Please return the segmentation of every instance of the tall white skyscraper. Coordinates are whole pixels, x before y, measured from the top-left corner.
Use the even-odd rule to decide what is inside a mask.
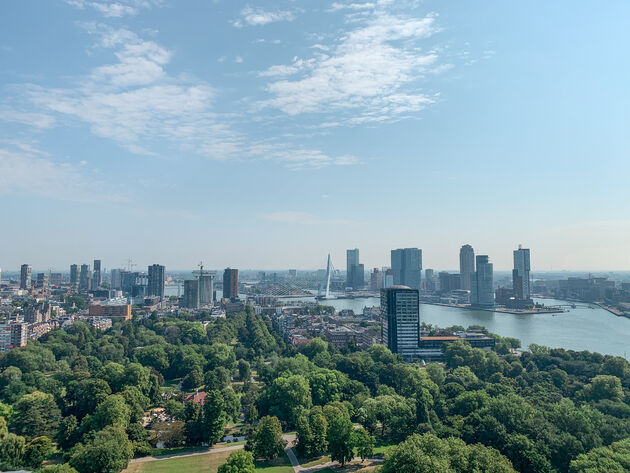
[[[474,248],[470,245],[466,244],[461,247],[460,252],[460,285],[461,289],[470,290],[471,288],[471,276],[475,269]]]
[[[471,298],[470,296],[471,305],[482,307],[490,307],[494,306],[493,266],[493,264],[489,262],[489,257],[486,255],[476,255],[476,271],[471,274]]]
[[[421,286],[422,258],[422,250],[417,248],[406,248],[391,250],[391,264],[393,275],[393,285],[403,285],[419,290]]]
[[[519,248],[513,252],[514,258],[513,281],[513,288],[516,298],[520,300],[528,300],[531,298],[530,283],[530,249],[523,249],[519,244]]]

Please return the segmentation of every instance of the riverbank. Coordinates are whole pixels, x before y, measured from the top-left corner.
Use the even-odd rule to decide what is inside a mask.
[[[630,318],[630,313],[622,311],[616,308],[609,306],[606,305],[602,303],[594,302],[593,304],[609,312],[610,313],[619,317],[623,317]]]
[[[511,309],[500,307],[486,308],[476,307],[466,304],[452,304],[432,302],[427,302],[421,301],[420,304],[427,305],[432,305],[445,307],[449,307],[467,310],[483,311],[506,314],[519,315],[549,314],[565,313],[565,310],[561,309],[545,308],[523,309]]]

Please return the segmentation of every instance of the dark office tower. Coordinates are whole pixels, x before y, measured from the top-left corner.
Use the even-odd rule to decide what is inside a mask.
[[[353,268],[359,265],[359,248],[353,249],[347,249],[347,261],[346,270],[347,268],[346,286],[349,287],[356,288],[355,286],[357,278],[357,270]]]
[[[395,286],[381,290],[381,312],[383,320],[382,331],[382,341],[393,353],[400,354],[404,359],[408,360],[414,357],[418,350],[420,322],[419,311],[419,291],[405,286]]]
[[[238,269],[225,268],[223,276],[223,298],[232,299],[237,299],[239,295],[238,290]]]
[[[472,306],[486,307],[490,307],[494,306],[493,268],[493,264],[489,262],[489,257],[486,255],[476,255],[476,271],[471,274],[471,294],[470,301]]]
[[[475,267],[474,250],[471,245],[466,244],[461,247],[460,252],[460,281],[461,289],[467,290],[471,290],[471,274],[475,271]]]
[[[91,273],[89,265],[85,264],[82,264],[80,269],[79,280],[79,292],[88,292],[91,288]]]
[[[199,279],[194,279],[190,280],[184,280],[184,307],[194,309],[198,309],[200,304],[199,297]]]
[[[403,285],[419,290],[421,286],[422,258],[422,250],[417,248],[405,248],[391,251],[391,265],[393,273],[393,281],[394,285]]]
[[[27,290],[31,288],[32,278],[32,270],[31,266],[27,264],[23,264],[21,267],[20,282],[20,289]]]
[[[70,267],[70,282],[71,286],[76,288],[78,284],[79,278],[78,265],[74,264],[73,263]]]
[[[454,290],[461,289],[461,278],[460,274],[456,274],[445,272],[440,272],[438,276],[440,284],[440,292],[449,292]]]
[[[165,266],[157,264],[152,264],[154,265],[148,266],[148,296],[158,296],[161,301],[164,297],[165,273]]]
[[[514,258],[513,281],[513,288],[515,296],[519,300],[528,300],[531,298],[530,283],[530,249],[523,249],[519,244],[519,248],[513,252]]]
[[[93,276],[92,283],[94,288],[96,288],[100,287],[102,283],[101,268],[101,260],[96,260],[95,258],[94,262],[93,271]]]

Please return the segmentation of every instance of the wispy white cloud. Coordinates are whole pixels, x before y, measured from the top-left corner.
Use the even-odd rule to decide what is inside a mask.
[[[310,58],[294,58],[290,64],[273,66],[259,74],[270,77],[285,77],[268,83],[267,90],[272,97],[259,104],[264,107],[274,107],[290,115],[309,113],[322,113],[336,116],[331,122],[354,124],[393,120],[410,113],[419,111],[436,100],[434,95],[422,92],[420,82],[429,69],[437,67],[438,53],[433,50],[423,51],[419,46],[419,41],[430,37],[438,31],[435,14],[418,18],[398,15],[391,12],[384,1],[374,3],[362,3],[360,8],[370,11],[357,23],[355,18],[348,24],[350,29],[337,37],[333,44],[322,48],[321,41],[316,44],[321,52]],[[359,9],[351,4],[344,4],[344,8]]]
[[[351,155],[331,155],[316,149],[293,146],[286,144],[282,144],[275,142],[269,143],[259,143],[253,144],[241,150],[241,156],[248,158],[268,160],[282,163],[293,170],[312,169],[318,169],[330,166],[343,166],[359,164],[360,162],[358,157]]]
[[[359,2],[343,3],[337,2],[333,2],[330,8],[330,11],[351,10],[368,10],[372,9],[376,7],[376,3],[370,2],[365,2],[363,3]]]
[[[237,113],[218,113],[213,106],[218,92],[209,84],[199,79],[170,74],[167,69],[174,53],[155,42],[143,39],[130,31],[91,23],[84,26],[88,32],[96,36],[98,48],[112,49],[117,61],[94,67],[87,75],[70,80],[76,86],[63,88],[51,88],[30,84],[22,87],[23,103],[31,104],[32,109],[27,112],[14,112],[9,106],[0,113],[0,118],[28,124],[35,127],[72,126],[87,124],[94,135],[112,140],[133,153],[151,155],[191,155],[224,160],[264,160],[281,164],[292,169],[311,169],[329,166],[358,164],[359,158],[349,155],[333,155],[298,144],[297,140],[271,136],[264,142],[253,140],[245,133],[238,131],[239,125],[252,120],[252,116],[242,116]]]
[[[280,212],[274,212],[261,215],[261,218],[272,222],[299,225],[337,225],[356,224],[356,221],[345,219],[332,219],[320,218],[310,213],[299,211],[284,211]]]
[[[273,11],[247,6],[241,10],[240,17],[232,22],[233,26],[240,28],[246,25],[255,26],[262,26],[273,22],[288,21],[293,21],[295,18],[295,14],[290,11],[275,10]]]
[[[53,127],[55,123],[54,117],[49,114],[34,112],[27,112],[11,109],[2,109],[0,112],[0,120],[11,122],[20,123],[41,129],[45,129]]]
[[[70,5],[81,9],[92,8],[106,17],[119,17],[135,15],[139,13],[141,9],[147,9],[161,4],[161,0],[128,0],[106,1],[74,0],[66,0],[66,3]]]
[[[16,192],[38,195],[57,200],[84,202],[104,201],[117,202],[124,201],[124,197],[105,191],[101,183],[87,175],[80,167],[71,163],[55,161],[29,144],[21,144],[17,143],[11,148],[4,146],[0,148],[0,194],[8,194]]]
[[[226,125],[219,123],[211,109],[215,91],[210,85],[202,81],[185,79],[168,74],[165,69],[171,58],[171,52],[154,42],[141,39],[131,31],[92,24],[87,26],[90,32],[99,36],[99,46],[114,49],[117,62],[94,68],[88,76],[78,79],[78,86],[71,88],[49,88],[33,85],[27,87],[27,97],[47,115],[56,114],[71,117],[88,124],[95,135],[114,140],[132,152],[149,154],[165,140],[177,143],[186,149],[207,143],[212,143],[205,148],[218,151],[234,140],[234,134]]]

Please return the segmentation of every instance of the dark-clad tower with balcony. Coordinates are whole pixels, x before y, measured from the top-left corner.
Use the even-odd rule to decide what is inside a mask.
[[[238,290],[238,269],[225,268],[223,276],[223,298],[232,299],[237,299],[239,295]]]
[[[156,296],[163,300],[164,296],[165,274],[165,266],[157,264],[152,265],[148,266],[148,287],[147,292],[148,296]]]

